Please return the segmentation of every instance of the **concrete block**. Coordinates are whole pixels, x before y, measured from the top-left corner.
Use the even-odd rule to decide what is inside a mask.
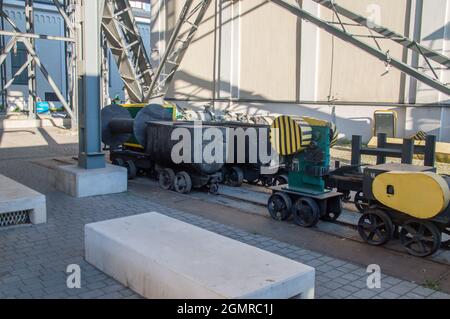
[[[87,261],[99,269],[146,298],[202,299],[265,298],[314,298],[315,269],[308,266],[180,221],[157,213],[150,213],[85,225],[85,256]]]
[[[128,183],[126,168],[116,166],[107,164],[105,168],[99,169],[86,170],[79,167],[77,165],[61,166],[56,169],[55,185],[58,190],[77,198],[87,197],[126,192]]]
[[[71,123],[70,124],[70,119],[51,118],[31,119],[22,119],[3,119],[0,123],[0,129],[5,130],[9,129],[11,130],[18,129],[35,128],[58,127],[69,127]]]
[[[0,175],[0,214],[21,211],[31,210],[30,217],[31,223],[36,224],[46,223],[47,219],[46,206],[46,197],[42,194],[35,191],[3,175]]]

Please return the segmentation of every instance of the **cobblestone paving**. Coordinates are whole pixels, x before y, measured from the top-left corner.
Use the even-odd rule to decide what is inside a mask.
[[[0,229],[0,298],[139,298],[139,296],[84,261],[84,225],[88,223],[137,214],[155,211],[231,238],[315,267],[316,271],[316,298],[376,298],[442,298],[449,299],[449,295],[429,289],[389,276],[382,276],[382,289],[368,289],[366,284],[367,274],[365,269],[357,265],[259,235],[252,234],[245,231],[177,210],[165,207],[154,202],[131,193],[76,199],[54,191],[49,181],[49,171],[44,167],[31,163],[27,159],[36,157],[75,155],[76,145],[63,145],[31,150],[20,149],[0,150],[0,173],[12,178],[47,195],[48,224],[5,229]],[[82,270],[82,289],[68,289],[66,285],[66,267],[71,264],[78,264]]]
[[[23,227],[0,231],[0,255],[2,259],[0,266],[0,298],[139,298],[134,293],[84,261],[83,226],[88,223],[125,216],[155,211],[223,235],[301,262],[316,268],[316,298],[449,298],[448,295],[418,286],[418,285],[387,276],[382,276],[382,288],[372,290],[367,288],[366,282],[367,274],[363,267],[265,237],[248,233],[235,228],[176,210],[168,208],[129,193],[76,200],[60,193],[50,193],[48,197],[49,220],[46,225]],[[79,264],[82,270],[82,289],[67,289],[65,268],[70,264]]]

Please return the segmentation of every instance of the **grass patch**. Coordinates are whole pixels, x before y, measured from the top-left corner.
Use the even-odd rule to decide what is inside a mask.
[[[439,291],[440,291],[440,285],[439,281],[433,280],[426,280],[423,286],[424,287],[432,290]]]

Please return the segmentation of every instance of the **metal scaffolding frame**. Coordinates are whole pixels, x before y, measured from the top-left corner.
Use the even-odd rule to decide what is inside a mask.
[[[333,11],[339,19],[337,23],[325,21],[311,14],[299,6],[285,0],[270,0],[275,4],[287,10],[302,19],[310,22],[334,36],[363,50],[367,53],[419,81],[445,94],[450,96],[450,87],[439,79],[436,69],[431,63],[431,60],[445,69],[450,68],[450,59],[442,54],[425,47],[418,42],[410,39],[387,28],[374,23],[362,16],[350,11],[339,5],[333,0],[312,0],[315,2]],[[186,0],[160,63],[156,71],[151,70],[151,65],[149,72],[153,75],[145,87],[146,93],[143,99],[136,100],[139,102],[148,102],[151,98],[164,96],[183,58],[203,19],[211,0]],[[374,47],[358,39],[362,36],[349,32],[342,21],[341,16],[351,20],[355,23],[353,26],[363,27],[378,34],[365,36],[375,40],[380,39],[391,40],[418,54],[423,57],[434,77],[429,76],[426,71],[410,65],[400,59],[391,56],[390,52],[383,52],[380,47]],[[130,72],[125,72],[123,77],[126,89],[128,83],[138,78]],[[122,46],[137,48],[126,37],[122,36]],[[128,0],[109,0],[107,2],[128,3]],[[119,70],[121,70],[121,65],[127,62],[125,58],[118,62]],[[127,57],[122,50],[120,56]],[[133,60],[128,58],[129,64],[133,64]],[[107,44],[111,46],[111,40]],[[130,22],[129,25],[136,25]],[[134,19],[132,15],[130,21]],[[137,30],[130,27],[128,29]]]
[[[6,68],[6,63],[5,65],[4,63],[0,65],[0,95],[1,99],[0,102],[2,106],[2,107],[6,108],[6,101],[7,93],[2,89],[5,87],[6,83],[6,75],[7,77]],[[5,37],[4,35],[0,35],[0,48],[4,48],[5,46]],[[3,30],[5,29],[4,19],[2,15],[0,15],[0,29]],[[3,0],[0,0],[0,11],[3,11]],[[2,110],[0,110],[1,114]]]
[[[196,1],[190,0],[186,0],[165,51],[155,75],[155,80],[151,83],[150,88],[145,98],[145,100],[165,95],[170,84],[183,59],[186,52],[199,27],[212,0],[202,0]]]
[[[6,74],[5,65],[6,60],[10,53],[16,48],[18,43],[22,43],[26,49],[27,55],[26,61],[8,81],[2,79],[0,90],[2,94],[2,99],[6,100],[7,92],[17,77],[21,75],[25,70],[28,70],[28,110],[30,118],[36,118],[36,110],[35,103],[38,97],[36,90],[36,70],[39,69],[71,119],[72,128],[77,127],[77,94],[76,85],[77,69],[75,61],[76,57],[77,34],[76,29],[76,22],[75,18],[77,9],[76,0],[65,0],[62,7],[58,0],[53,0],[54,4],[63,18],[65,27],[65,36],[54,36],[35,33],[34,24],[34,0],[24,0],[24,6],[26,21],[26,28],[23,32],[6,13],[3,9],[3,0],[0,7],[0,15],[2,26],[0,30],[0,37],[4,43],[1,47],[0,64],[2,68],[1,72]],[[46,67],[41,60],[35,49],[35,40],[57,41],[65,43],[65,52],[66,62],[69,67],[67,69],[67,78],[68,78],[66,90],[67,96],[63,94],[49,73]],[[5,22],[11,27],[12,31],[5,31]],[[5,41],[5,36],[10,38],[8,42]]]
[[[388,39],[394,41],[410,50],[414,51],[422,56],[426,61],[432,60],[450,69],[450,59],[438,52],[429,49],[418,42],[410,39],[401,34],[380,25],[377,25],[374,21],[370,21],[366,18],[349,10],[330,0],[311,0],[335,12],[337,16],[341,15],[351,20],[356,23],[356,26],[367,28],[379,34],[382,39]],[[433,69],[432,73],[436,73]]]
[[[329,33],[344,41],[353,45],[393,67],[425,84],[447,95],[450,95],[450,87],[440,81],[436,73],[429,60],[433,60],[447,68],[450,66],[450,60],[446,57],[421,45],[417,42],[409,39],[386,28],[372,23],[368,23],[367,19],[348,10],[340,6],[334,0],[312,0],[315,2],[335,12],[337,16],[342,15],[356,22],[358,26],[365,27],[378,33],[381,38],[394,41],[409,49],[421,54],[434,74],[434,79],[424,72],[396,58],[391,56],[389,52],[384,52],[358,39],[358,35],[350,33],[346,29],[340,18],[338,24],[341,28],[337,27],[334,23],[325,21],[315,16],[303,9],[299,5],[295,5],[285,0],[270,0],[270,1],[287,10],[302,19],[310,22]]]
[[[128,0],[106,0],[102,20],[102,31],[107,44],[118,67],[119,74],[124,84],[127,97],[127,101],[137,103],[143,102],[151,84],[154,80],[154,73],[145,49],[132,9]],[[107,81],[105,81],[104,90],[107,91]],[[105,71],[104,77],[106,80],[107,76]],[[102,64],[106,67],[106,61]]]
[[[156,97],[164,96],[189,46],[197,31],[212,0],[186,0],[156,72],[150,63],[128,0],[106,0],[104,13],[102,19],[102,30],[106,41],[104,42],[110,50],[115,60],[127,94],[126,102],[145,103]],[[107,93],[108,75],[107,51],[104,47],[103,68],[103,91]]]

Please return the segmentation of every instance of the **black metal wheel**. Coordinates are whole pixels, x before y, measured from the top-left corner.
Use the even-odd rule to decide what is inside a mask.
[[[275,193],[269,198],[268,205],[268,209],[271,216],[274,220],[283,221],[289,218],[291,214],[292,202],[290,198],[287,194],[283,193]]]
[[[425,257],[433,254],[441,247],[441,233],[438,227],[433,223],[428,221],[410,220],[401,225],[400,238],[401,242],[409,254],[419,257]]]
[[[333,207],[329,209],[328,210],[325,214],[320,217],[320,219],[329,222],[333,222],[337,220],[340,216],[342,212],[342,202],[339,200],[337,207]]]
[[[289,184],[288,183],[288,176],[286,175],[279,175],[273,178],[272,186],[276,186]]]
[[[147,169],[146,172],[147,177],[150,178],[157,179],[158,177],[157,171],[155,169],[154,165],[151,165],[150,168]]]
[[[318,223],[320,216],[320,210],[319,206],[315,200],[311,198],[305,197],[300,197],[294,204],[292,208],[292,212],[294,221],[297,225],[308,228],[314,226]]]
[[[447,240],[442,242],[441,243],[441,248],[446,250],[450,250],[450,239]],[[450,236],[450,227],[442,227],[442,233]]]
[[[125,167],[127,168],[128,178],[129,180],[134,179],[137,175],[137,168],[135,164],[132,160],[127,160],[125,163]]]
[[[366,200],[362,191],[360,191],[355,194],[354,201],[355,206],[359,212],[364,213],[364,211],[367,206],[367,200]]]
[[[252,185],[257,185],[259,182],[260,181],[259,178],[255,178],[251,179],[252,178],[247,178],[246,177],[245,182]]]
[[[162,169],[159,173],[159,183],[160,187],[166,190],[173,189],[175,177],[176,176],[173,170],[169,168],[165,168],[167,169]]]
[[[189,193],[192,189],[192,181],[190,176],[187,172],[183,171],[182,171],[178,173],[177,173],[174,180],[174,190],[179,193],[184,194],[185,194]]]
[[[226,178],[227,183],[232,186],[234,187],[238,187],[242,185],[244,180],[244,174],[241,168],[234,166],[228,172]]]
[[[264,176],[266,177],[262,177],[260,181],[261,181],[261,184],[265,187],[272,187],[274,182],[272,177],[270,177]]]
[[[115,158],[112,160],[112,164],[116,166],[124,167],[125,165],[125,163],[123,159],[119,158]]]
[[[343,194],[342,197],[342,201],[347,202],[349,202],[351,199],[351,195],[349,190],[340,190],[338,189],[337,191],[342,193]]]
[[[357,228],[360,236],[366,242],[371,245],[377,246],[386,244],[390,240],[392,239],[394,228],[391,218],[383,211],[378,209],[373,209],[365,211],[359,220]]]
[[[213,184],[209,185],[209,193],[213,195],[217,195],[219,190],[219,184],[217,183],[211,183]]]
[[[219,175],[218,180],[217,178],[218,183],[224,183],[226,180],[227,175],[227,171],[226,167],[222,167],[222,168]]]

